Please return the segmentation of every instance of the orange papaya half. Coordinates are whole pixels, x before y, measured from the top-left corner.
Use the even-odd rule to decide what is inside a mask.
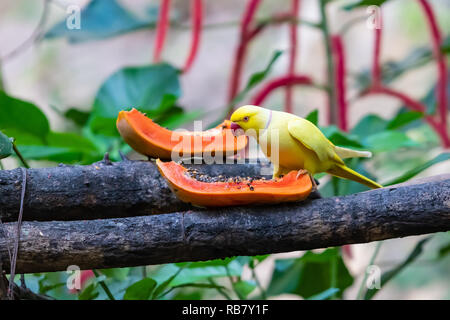
[[[305,174],[297,176],[298,171],[292,171],[281,178],[272,180],[251,180],[232,178],[226,181],[210,182],[200,181],[194,178],[196,174],[181,165],[173,161],[169,162],[163,162],[158,159],[156,163],[159,170],[162,175],[167,181],[170,187],[180,200],[195,205],[205,207],[217,207],[256,204],[271,204],[304,200],[311,193],[313,186],[309,175]]]
[[[117,128],[124,141],[136,151],[140,153],[154,158],[171,159],[173,153],[182,157],[203,156],[206,152],[212,156],[218,156],[221,154],[225,157],[235,154],[246,147],[247,143],[247,137],[243,136],[235,137],[230,128],[231,122],[227,120],[215,128],[205,131],[200,132],[180,131],[172,131],[162,127],[154,122],[144,114],[133,108],[131,111],[121,111],[118,116],[116,123]]]

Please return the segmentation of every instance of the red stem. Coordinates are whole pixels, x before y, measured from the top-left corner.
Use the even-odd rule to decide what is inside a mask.
[[[345,245],[343,247],[342,245],[342,250],[344,257],[345,255],[348,259],[352,259],[353,258],[353,254],[352,247],[351,245]]]
[[[252,100],[252,105],[260,105],[268,96],[271,92],[278,88],[283,87],[295,85],[309,85],[313,83],[311,77],[304,75],[294,75],[290,76],[283,76],[279,78],[274,79],[266,84],[254,97]]]
[[[344,47],[343,46],[342,39],[339,35],[331,36],[331,44],[334,61],[335,70],[334,74],[335,78],[336,93],[338,117],[338,125],[340,129],[344,131],[348,131],[348,108],[346,98],[346,82],[345,84],[346,71]]]
[[[247,48],[249,41],[259,32],[251,32],[250,27],[251,23],[260,4],[261,0],[248,0],[246,8],[241,22],[240,31],[240,41],[237,49],[235,55],[233,68],[231,73],[228,100],[229,103],[234,99],[238,92],[240,85],[241,76],[243,64],[246,56]]]
[[[288,69],[288,75],[292,77],[295,73],[295,66],[297,55],[298,50],[297,49],[298,40],[297,23],[294,21],[289,24],[290,38],[290,53]],[[286,87],[285,107],[285,111],[291,113],[293,112],[293,93],[291,85]],[[300,0],[292,0],[291,7],[291,14],[292,18],[298,18],[299,14],[300,4]]]
[[[426,111],[426,106],[405,94],[392,89],[385,87],[382,86],[378,87],[373,87],[361,95],[365,96],[371,94],[385,94],[397,98],[403,102],[407,107],[414,111],[425,113]],[[425,119],[433,128],[439,136],[441,140],[442,144],[445,148],[450,148],[450,139],[447,134],[446,128],[444,124],[435,120],[432,116],[425,114]]]
[[[193,63],[197,54],[201,36],[203,16],[203,4],[202,0],[191,0],[192,20],[192,31],[191,38],[192,36],[190,51],[184,67],[182,72],[186,72],[189,70]]]
[[[241,24],[241,36],[245,37],[246,36],[249,29],[250,29],[250,25],[253,20],[255,14],[260,4],[261,0],[249,0],[246,7]]]
[[[372,85],[376,87],[383,85],[382,84],[381,74],[380,57],[381,47],[382,25],[382,21],[381,10],[379,18],[380,20],[380,25],[375,25],[374,44],[373,62],[372,67]]]
[[[436,92],[437,98],[437,102],[439,113],[440,120],[445,129],[447,128],[447,95],[446,91],[447,85],[447,71],[446,60],[445,56],[441,53],[442,38],[436,18],[430,5],[426,0],[418,0],[422,8],[428,23],[429,27],[430,36],[432,41],[433,51],[434,57],[436,60],[438,71],[438,78]]]
[[[170,0],[161,0],[161,3],[156,30],[156,34],[154,50],[153,55],[153,62],[156,63],[160,62],[161,58],[162,49],[163,49],[169,24],[170,4]]]

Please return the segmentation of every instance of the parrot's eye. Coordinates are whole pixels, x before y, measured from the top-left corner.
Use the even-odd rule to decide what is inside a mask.
[[[243,119],[244,122],[248,122],[249,118],[248,116],[245,116]]]

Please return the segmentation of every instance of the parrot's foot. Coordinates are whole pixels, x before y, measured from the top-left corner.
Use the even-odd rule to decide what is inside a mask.
[[[309,174],[307,170],[303,169],[299,170],[298,171],[296,178],[297,179],[301,176],[307,174]]]
[[[314,178],[308,171],[304,169],[300,169],[297,174],[296,179],[303,175],[308,174],[309,177],[311,181],[313,187],[313,191],[317,190],[318,186]]]
[[[312,175],[311,174],[309,175],[312,183],[313,188],[312,190],[314,191],[318,189],[318,185],[317,185],[316,181]]]

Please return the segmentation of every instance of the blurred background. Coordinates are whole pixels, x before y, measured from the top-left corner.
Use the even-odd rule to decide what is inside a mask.
[[[160,124],[170,128],[181,127],[191,129],[194,120],[201,119],[207,126],[225,118],[229,107],[252,103],[271,81],[289,75],[289,64],[295,61],[295,75],[308,75],[314,85],[292,85],[292,113],[317,121],[329,138],[339,145],[371,150],[375,155],[373,159],[349,163],[352,167],[385,184],[450,172],[448,148],[441,135],[449,135],[448,127],[440,125],[440,134],[426,122],[423,112],[413,112],[402,100],[389,95],[369,94],[373,77],[375,30],[368,27],[368,5],[382,3],[382,29],[380,61],[383,84],[422,104],[426,109],[425,115],[436,117],[443,125],[442,104],[448,109],[449,104],[435,98],[442,76],[436,66],[438,60],[423,7],[419,1],[400,0],[382,1],[342,1],[302,0],[296,18],[283,19],[283,14],[292,10],[292,0],[261,1],[252,22],[253,26],[264,25],[264,29],[247,44],[238,93],[244,92],[239,101],[230,99],[230,85],[238,49],[242,42],[241,21],[249,1],[235,0],[220,1],[204,0],[201,34],[198,50],[189,71],[180,72],[190,51],[192,40],[191,22],[192,14],[191,1],[171,0],[170,23],[160,57],[166,69],[154,67],[156,29],[161,1],[145,0],[40,1],[32,0],[2,0],[0,4],[0,52],[1,74],[5,96],[0,99],[0,109],[6,110],[15,99],[21,111],[26,101],[41,110],[49,125],[42,142],[33,135],[33,122],[16,126],[4,120],[9,113],[0,111],[0,131],[13,138],[31,167],[53,166],[57,163],[87,164],[99,160],[107,150],[117,160],[119,150],[129,153],[133,159],[141,159],[110,129],[118,110],[136,107],[151,111]],[[313,279],[322,277],[306,268],[305,251],[225,262],[238,266],[229,278],[223,271],[224,265],[170,265],[144,267],[145,275],[161,282],[182,266],[187,283],[213,277],[218,285],[228,288],[233,298],[258,297],[301,299],[326,291],[329,285],[315,289]],[[399,271],[395,277],[375,295],[374,299],[450,299],[450,276],[449,233],[439,233],[426,242],[423,253]],[[344,262],[340,292],[325,297],[355,299],[376,243],[351,245],[347,251],[331,254]],[[62,299],[106,298],[93,276],[84,286],[92,285],[89,293],[69,293],[62,285],[51,288],[51,284],[65,283],[66,273],[26,275],[30,288]],[[383,273],[399,266],[425,236],[384,241],[375,261]],[[441,34],[441,59],[447,63],[450,50],[450,2],[445,0],[425,1],[431,7]],[[118,299],[143,274],[135,268],[105,271],[106,281]],[[342,195],[366,190],[355,184],[319,176],[323,196]],[[164,298],[224,298],[218,289],[193,287],[174,290]],[[146,90],[166,91],[176,96],[169,108],[160,108],[161,98],[158,103],[139,100]],[[277,110],[286,110],[286,88],[277,88],[260,105]],[[343,80],[338,80],[339,53],[327,44],[324,32],[330,36],[339,35],[343,45],[345,62]],[[69,29],[65,21],[72,13],[66,10],[73,5],[81,7],[80,29]],[[342,107],[346,112],[346,128],[329,114]],[[21,164],[15,156],[0,161],[4,169],[12,169]],[[147,87],[163,78],[175,89]],[[123,71],[127,67],[145,68],[140,78]],[[249,86],[248,79],[262,70],[267,71],[259,82]],[[295,57],[291,56],[293,19],[297,35]],[[344,85],[345,105],[341,107],[337,97],[339,85]],[[327,31],[320,24],[325,14]],[[199,270],[193,277],[186,269]],[[311,286],[312,290],[302,290],[300,285]],[[296,282],[298,287],[290,288],[288,282]],[[448,79],[445,90],[450,91]],[[27,112],[18,115],[27,118]],[[324,253],[319,249],[312,254]]]

